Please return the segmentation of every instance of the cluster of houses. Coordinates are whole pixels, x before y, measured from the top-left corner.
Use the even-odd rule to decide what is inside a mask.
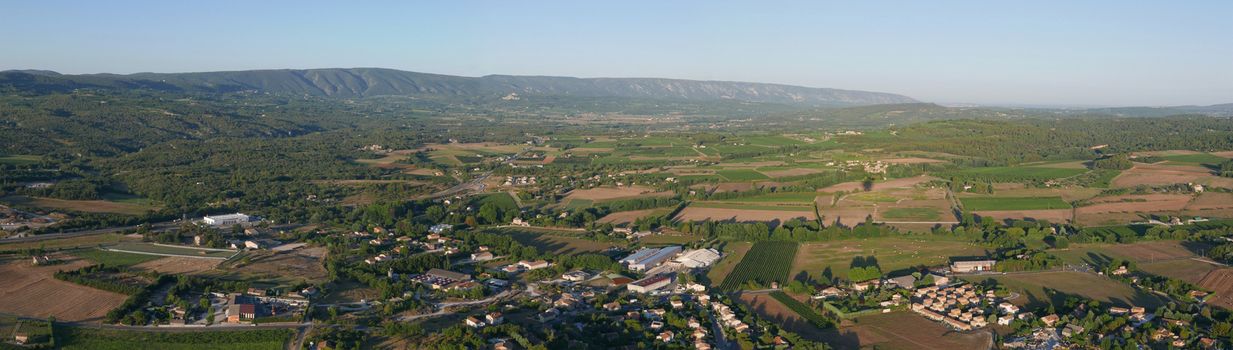
[[[389,247],[391,251],[379,253],[378,255],[365,259],[365,263],[370,265],[389,260],[393,258],[395,254],[402,254],[410,252],[410,249],[419,249],[429,252],[440,252],[447,255],[455,254],[461,251],[460,242],[454,238],[445,237],[438,233],[430,233],[422,240],[412,238],[405,236],[398,237],[391,242],[389,239],[378,237],[369,240],[370,245],[376,247]],[[372,235],[365,232],[356,231],[351,234],[357,237],[364,238],[372,237]],[[377,227],[374,231],[385,231]],[[485,251],[488,249],[481,249]]]
[[[443,290],[447,291],[458,290],[467,290],[480,286],[477,282],[473,281],[470,275],[453,271],[434,268],[422,274],[411,277],[408,280],[428,286],[434,290]]]
[[[913,301],[910,307],[913,311],[929,319],[941,322],[949,327],[959,330],[970,330],[987,326],[987,315],[990,311],[986,309],[986,305],[992,305],[997,302],[998,298],[991,289],[982,293],[974,287],[966,285],[943,287],[931,286],[918,289],[913,292]],[[1013,317],[1018,311],[1018,307],[1004,302],[998,305],[998,310]]]
[[[505,182],[504,180],[503,186],[522,186],[533,185],[537,184],[536,176],[507,176]]]
[[[722,303],[716,302],[711,305],[719,322],[725,326],[734,330],[739,333],[746,333],[750,327],[745,323],[732,311],[731,307]]]
[[[1073,323],[1067,323],[1059,328],[1063,318],[1055,313],[1038,318],[1043,327],[1034,329],[1030,335],[1006,340],[1001,347],[1009,349],[1045,349],[1064,348],[1068,346],[1065,339],[1088,332],[1083,326]],[[1108,314],[1114,316],[1127,316],[1131,324],[1124,326],[1124,331],[1139,327],[1155,318],[1154,314],[1149,313],[1142,307],[1134,307],[1126,308],[1117,306],[1108,308]],[[1187,344],[1186,340],[1174,334],[1168,328],[1162,327],[1153,331],[1150,337],[1153,341],[1164,342],[1177,348],[1185,348]],[[1081,304],[1074,312],[1073,316],[1080,319],[1089,311]],[[1028,321],[1036,317],[1031,313],[1017,314],[1018,319]],[[1009,324],[1011,320],[1005,317],[997,319],[999,324]],[[1205,339],[1211,342],[1211,338],[1201,338],[1200,343]]]
[[[61,213],[52,213],[46,216],[15,210],[6,206],[0,205],[0,230],[17,230],[25,227],[34,228],[47,226],[53,224],[58,220],[63,220],[69,217]]]

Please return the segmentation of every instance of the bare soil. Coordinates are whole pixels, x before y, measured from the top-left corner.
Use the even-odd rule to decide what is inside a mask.
[[[671,195],[671,192],[652,192],[655,190],[646,186],[636,186],[613,187],[599,187],[595,188],[574,190],[570,192],[562,202],[566,202],[571,199],[580,199],[596,201],[648,196],[662,196]]]
[[[725,208],[702,208],[690,206],[683,210],[679,214],[675,220],[694,221],[713,220],[717,221],[732,220],[739,222],[750,221],[768,221],[777,220],[784,221],[800,217],[810,219],[814,216],[812,212],[798,211],[764,210],[731,209]]]
[[[143,270],[156,271],[163,274],[192,274],[199,273],[211,270],[218,266],[223,261],[215,259],[204,259],[181,257],[166,257],[141,263],[132,267]]]
[[[637,210],[629,211],[625,211],[612,213],[596,221],[599,223],[605,223],[620,224],[631,223],[639,218],[651,215],[657,212],[666,211],[660,207],[656,209]]]
[[[1229,309],[1233,309],[1233,268],[1221,268],[1223,269],[1214,270],[1210,272],[1199,281],[1198,285],[1203,288],[1214,292],[1214,295],[1210,296],[1206,303]]]
[[[1049,209],[1047,210],[1009,210],[987,211],[975,211],[974,213],[982,217],[991,218],[998,220],[1003,220],[1010,219],[1021,220],[1029,218],[1040,220],[1046,220],[1056,223],[1065,222],[1071,219],[1071,209]]]
[[[65,259],[64,263],[47,266],[33,266],[28,259],[20,259],[6,260],[0,264],[0,313],[14,314],[23,316],[44,318],[53,316],[62,321],[79,321],[83,322],[100,321],[107,312],[119,305],[126,299],[126,295],[91,288],[55,279],[53,275],[56,271],[77,269],[92,264],[88,261],[65,256],[55,256],[59,259]]]

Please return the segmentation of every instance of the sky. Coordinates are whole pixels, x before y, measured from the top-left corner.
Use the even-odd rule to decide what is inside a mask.
[[[68,74],[93,73],[179,72],[262,69],[376,67],[467,76],[497,74],[593,77],[650,77],[761,82],[898,93],[928,102],[1003,105],[1091,106],[1148,106],[1233,103],[1233,1],[800,1],[361,1],[0,1],[0,69],[46,69]]]

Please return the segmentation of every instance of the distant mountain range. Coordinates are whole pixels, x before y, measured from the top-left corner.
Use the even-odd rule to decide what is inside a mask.
[[[480,77],[468,77],[423,73],[377,68],[353,68],[349,69],[265,70],[188,73],[140,73],[127,75],[105,74],[65,75],[50,71],[30,70],[16,70],[0,72],[0,88],[41,93],[87,88],[151,89],[165,91],[198,92],[222,92],[255,91],[277,94],[353,98],[396,95],[407,96],[434,96],[495,99],[516,94],[521,97],[546,96],[609,97],[663,99],[694,101],[727,100],[812,106],[853,106],[918,102],[910,97],[887,93],[758,83],[647,78],[579,78],[565,77],[492,75]]]

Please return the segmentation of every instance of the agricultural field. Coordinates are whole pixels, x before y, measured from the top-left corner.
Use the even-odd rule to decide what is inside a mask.
[[[707,271],[706,276],[710,286],[713,288],[719,286],[722,281],[732,272],[735,267],[744,257],[751,248],[753,243],[745,242],[728,242],[723,246],[722,251],[723,257]]]
[[[150,261],[160,259],[160,256],[110,251],[94,248],[83,248],[67,252],[68,254],[91,261],[97,264],[102,264],[108,266],[129,266],[136,265]]]
[[[814,208],[807,203],[765,203],[755,202],[751,203],[731,202],[698,201],[691,203],[690,207],[703,208],[730,209],[776,211],[785,211],[806,212],[812,214]]]
[[[286,329],[258,330],[221,330],[190,332],[173,332],[169,331],[147,332],[128,330],[114,330],[56,326],[56,331],[58,348],[68,350],[120,350],[143,349],[186,350],[273,350],[285,349],[294,334],[294,330]]]
[[[0,165],[12,165],[16,166],[36,164],[41,162],[42,157],[37,155],[7,155],[5,156],[0,156]]]
[[[992,334],[987,331],[965,332],[955,332],[938,323],[910,312],[893,312],[885,314],[877,314],[860,317],[853,321],[844,321],[838,329],[829,330],[825,336],[828,344],[839,350],[873,349],[904,350],[929,349],[984,349],[991,348],[993,343]]]
[[[610,223],[616,225],[626,224],[631,223],[640,218],[644,217],[669,214],[674,208],[656,208],[654,209],[649,209],[613,212],[596,221],[599,223]],[[571,201],[571,205],[575,202]]]
[[[1226,309],[1233,310],[1233,268],[1221,268],[1209,272],[1200,279],[1197,284],[1200,287],[1212,291],[1213,295],[1207,300],[1208,304],[1215,305]]]
[[[165,257],[151,256],[156,258],[156,259],[132,265],[133,268],[146,271],[153,271],[165,274],[195,274],[209,271],[217,267],[223,261],[216,259],[206,259],[183,257]]]
[[[476,209],[477,209],[487,204],[492,204],[498,208],[503,212],[511,210],[517,210],[519,207],[514,198],[508,192],[497,192],[495,193],[483,194],[472,199],[472,202]]]
[[[1069,263],[1078,263],[1101,264],[1103,259],[1116,258],[1133,261],[1139,264],[1173,260],[1187,261],[1198,256],[1197,252],[1211,247],[1203,243],[1168,240],[1162,241],[1140,242],[1128,244],[1073,244],[1067,249],[1054,251],[1054,254]]]
[[[105,246],[101,248],[109,251],[160,256],[170,256],[224,260],[234,256],[239,252],[234,250],[220,249],[213,249],[185,246],[178,246],[138,242],[123,242]]]
[[[157,208],[146,204],[142,204],[131,201],[87,200],[68,200],[51,198],[20,196],[14,195],[0,198],[0,202],[18,206],[27,206],[53,210],[59,210],[92,213],[106,213],[130,215],[140,215]]]
[[[597,202],[620,199],[625,199],[650,196],[671,196],[672,192],[655,192],[652,188],[634,185],[636,186],[610,187],[599,187],[587,189],[576,189],[568,193],[562,202],[567,202],[573,200],[587,200]]]
[[[1097,274],[1071,271],[1051,271],[1047,272],[1035,272],[988,276],[984,275],[968,276],[962,278],[972,282],[980,282],[991,279],[1022,296],[1008,301],[1017,305],[1031,307],[1042,306],[1050,302],[1059,303],[1063,302],[1066,294],[1073,294],[1120,306],[1141,306],[1152,309],[1168,302],[1163,298]],[[1059,293],[1050,293],[1046,290],[1052,290]]]
[[[751,169],[725,169],[716,171],[716,173],[729,181],[745,181],[766,180],[770,178],[764,174]]]
[[[773,281],[781,283],[787,282],[790,277],[788,274],[792,267],[792,259],[796,254],[799,244],[795,242],[773,241],[761,241],[754,243],[751,249],[735,267],[731,273],[725,277],[719,288],[725,290],[735,290],[740,288],[748,282],[753,281],[766,285]]]
[[[780,193],[771,193],[754,196],[722,200],[724,202],[762,203],[802,203],[807,204],[814,201],[819,195],[828,195],[824,193],[808,192],[782,192]]]
[[[1078,175],[1086,172],[1089,170],[1080,168],[1079,169],[1063,167],[1035,166],[1017,166],[1015,167],[989,167],[969,168],[958,171],[957,174],[967,177],[993,181],[998,182],[1013,182],[1023,180],[1041,180],[1065,178]]]
[[[1162,156],[1162,157],[1171,163],[1199,164],[1212,165],[1218,165],[1225,161],[1227,161],[1229,158],[1219,156],[1207,153],[1193,153],[1195,154],[1173,155]]]
[[[101,320],[106,313],[121,304],[128,296],[123,294],[105,291],[55,279],[52,274],[61,270],[73,270],[93,264],[88,261],[64,255],[53,255],[53,258],[62,259],[62,263],[45,266],[31,266],[29,259],[21,259],[0,261],[0,313],[41,318],[53,316],[62,321],[92,322]]]
[[[818,341],[824,341],[830,339],[827,335],[827,331],[814,325],[790,307],[768,293],[741,293],[738,299],[761,317],[774,321],[776,325],[798,334],[807,339]]]
[[[139,239],[127,237],[119,234],[100,234],[96,235],[90,235],[31,242],[11,243],[0,244],[0,250],[11,251],[35,248],[60,249],[67,249],[96,247],[103,244],[107,244],[125,241],[139,241]]]
[[[883,237],[860,239],[803,243],[797,251],[791,270],[791,277],[806,276],[813,279],[818,279],[824,275],[846,279],[848,270],[857,259],[865,260],[869,257],[874,257],[877,264],[885,274],[918,266],[939,266],[947,264],[952,256],[976,256],[985,254],[985,248],[963,241],[923,236],[921,237]]]
[[[936,208],[912,207],[904,207],[902,208],[892,208],[881,212],[881,215],[884,220],[891,221],[897,220],[902,221],[937,221],[941,219],[941,216]]]
[[[1233,188],[1233,178],[1224,178],[1213,175],[1211,170],[1200,165],[1144,164],[1135,164],[1131,169],[1125,170],[1111,182],[1113,187],[1134,187],[1140,185],[1166,185],[1182,183],[1196,183],[1220,187]]]
[[[702,221],[706,220],[743,222],[760,221],[785,221],[797,218],[813,219],[815,215],[811,207],[784,206],[780,207],[772,206],[758,206],[736,205],[719,208],[709,207],[716,204],[702,205],[694,203],[682,210],[674,220],[681,221]]]
[[[902,188],[912,188],[920,184],[938,179],[938,178],[923,175],[913,177],[893,179],[875,182],[872,187],[873,191]],[[857,181],[845,182],[819,189],[818,192],[832,193],[841,191],[848,192],[855,192],[864,191],[862,182]]]
[[[490,230],[495,233],[508,234],[521,244],[534,247],[541,251],[556,254],[574,254],[603,252],[616,245],[616,243],[602,242],[576,237],[569,236],[577,232],[563,231],[559,232],[541,229],[515,228],[503,228]]]
[[[960,199],[965,210],[972,211],[995,211],[1018,210],[1037,210],[1060,209],[1070,209],[1071,205],[1063,200],[1059,197],[964,197]]]

